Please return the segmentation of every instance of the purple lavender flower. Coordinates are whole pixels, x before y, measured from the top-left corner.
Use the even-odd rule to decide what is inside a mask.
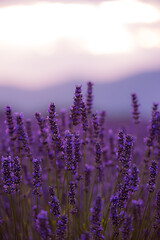
[[[152,116],[151,125],[149,129],[149,136],[146,140],[146,143],[148,147],[151,147],[153,144],[153,142],[157,134],[158,126],[157,122],[157,118],[159,118],[159,112],[154,112],[154,114]]]
[[[5,111],[6,115],[6,122],[8,126],[8,133],[10,137],[10,138],[13,142],[16,138],[15,131],[15,127],[12,114],[12,110],[10,106],[6,106],[6,113]]]
[[[68,193],[69,201],[71,205],[75,205],[75,183],[72,181],[70,181],[69,186],[69,192]]]
[[[102,233],[103,229],[101,223],[101,215],[102,205],[102,201],[101,196],[97,196],[95,201],[94,204],[93,208],[91,210],[91,216],[90,220],[91,222],[90,231],[91,229],[92,236],[94,240],[99,240],[104,239],[104,237]]]
[[[82,125],[84,131],[87,131],[88,129],[88,124],[87,113],[87,109],[85,104],[82,100],[81,105],[81,110],[80,108],[81,113]]]
[[[56,240],[60,240],[65,239],[66,235],[67,225],[68,220],[66,216],[65,215],[61,215],[59,221],[58,219],[57,228]]]
[[[124,149],[125,145],[124,147],[125,143],[125,139],[124,132],[122,129],[120,132],[119,130],[118,139],[118,157],[119,161],[123,162],[124,158],[124,151],[125,147]]]
[[[124,158],[121,158],[122,166],[126,169],[128,169],[129,168],[132,157],[132,152],[133,144],[134,140],[133,142],[133,137],[129,135],[126,135],[125,147],[123,148],[125,149],[124,154]]]
[[[132,225],[132,218],[128,215],[126,214],[123,224],[122,232],[123,240],[128,240],[130,237],[131,231],[133,230]]]
[[[35,117],[38,123],[40,130],[43,144],[46,145],[47,145],[47,137],[46,124],[46,120],[42,117],[41,113],[37,113],[39,112],[35,113]]]
[[[41,212],[37,215],[36,224],[36,228],[42,238],[42,239],[47,240],[49,240],[51,236],[51,230],[49,224],[47,211],[43,210],[41,210]]]
[[[58,151],[62,151],[64,150],[63,148],[63,144],[60,136],[59,129],[57,124],[56,117],[55,104],[53,103],[51,103],[48,110],[49,116],[48,118],[49,122],[50,129],[51,135],[53,142],[55,142],[56,148]]]
[[[53,215],[57,217],[58,218],[59,218],[61,211],[61,209],[59,201],[55,195],[54,186],[50,187],[49,188],[50,202],[49,201],[50,208],[51,206],[50,212],[54,214]]]
[[[33,168],[34,166],[33,177],[33,194],[39,196],[40,194],[42,182],[41,178],[43,177],[41,176],[42,170],[40,164],[41,160],[39,159],[33,159],[33,166],[34,164]]]
[[[117,227],[119,226],[119,222],[118,209],[118,202],[119,200],[117,195],[115,194],[113,194],[110,201],[111,201],[111,207],[110,209],[112,222],[113,226]]]
[[[129,171],[131,175],[131,191],[133,192],[137,191],[138,187],[139,179],[138,175],[139,171],[137,168],[137,166],[133,164],[131,167],[130,171]]]
[[[131,96],[132,96],[132,105],[133,109],[132,113],[135,124],[138,124],[140,121],[140,115],[139,108],[140,104],[138,104],[138,101],[137,96],[134,92]]]
[[[152,117],[154,117],[156,112],[158,111],[158,109],[159,103],[155,103],[154,101],[152,109]]]
[[[81,240],[90,240],[91,238],[91,234],[86,232],[85,234],[84,232],[81,236]]]
[[[157,238],[157,240],[160,236],[160,191],[158,191],[156,199],[156,208],[155,221],[153,226],[155,230]]]
[[[157,165],[156,161],[152,161],[150,168],[150,175],[149,184],[148,182],[147,187],[148,191],[152,193],[153,191],[154,193],[156,180],[157,170]]]
[[[81,111],[80,108],[81,110],[82,99],[81,86],[76,86],[74,100],[73,106],[71,108],[71,116],[72,122],[74,126],[78,125],[80,122]]]
[[[125,208],[127,201],[129,197],[129,193],[131,189],[131,180],[128,174],[126,174],[121,185],[120,186],[118,193],[118,206],[120,209]]]
[[[19,143],[19,151],[22,151],[23,150],[23,146],[24,148],[28,158],[31,160],[32,158],[31,150],[30,149],[27,138],[24,128],[24,124],[22,116],[22,114],[17,114],[16,116],[16,120],[17,124],[16,127],[17,135]],[[22,142],[22,147],[21,145]]]
[[[93,83],[92,82],[88,82],[87,85],[88,85],[87,92],[87,100],[86,98],[87,112],[89,116],[92,112],[93,98]]]
[[[11,156],[7,157],[3,157],[2,155],[2,162],[1,171],[2,175],[3,187],[5,192],[10,194],[12,193],[14,188],[13,187],[13,179],[12,164]]]

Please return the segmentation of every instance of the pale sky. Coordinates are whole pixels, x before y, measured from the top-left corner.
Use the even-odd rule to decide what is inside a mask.
[[[37,1],[17,1],[19,0],[5,1],[0,0],[0,85],[9,85],[28,88],[39,88],[71,80],[115,81],[125,76],[139,72],[152,71],[160,69],[160,6],[159,1],[117,0],[113,1],[98,1],[94,0],[88,1]]]

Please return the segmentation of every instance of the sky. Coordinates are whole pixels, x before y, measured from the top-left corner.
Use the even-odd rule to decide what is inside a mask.
[[[100,82],[115,81],[127,76],[140,72],[151,71],[160,70],[160,4],[158,0],[147,1],[133,0],[114,0],[110,1],[92,0],[88,1],[82,0],[59,1],[21,0],[0,0],[0,85],[6,85],[29,89],[37,89],[73,80],[88,80]]]

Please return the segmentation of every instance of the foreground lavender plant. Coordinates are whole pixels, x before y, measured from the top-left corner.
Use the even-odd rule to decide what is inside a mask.
[[[102,231],[101,218],[102,202],[102,200],[100,196],[97,196],[95,201],[94,204],[93,208],[91,209],[91,213],[92,213],[90,221],[91,221],[91,230],[92,236],[94,240],[99,240],[104,239],[104,237],[102,233]]]
[[[65,239],[66,235],[67,225],[68,220],[66,216],[65,215],[61,215],[59,220],[58,221],[57,226],[57,230],[56,239],[58,240]]]
[[[37,215],[36,226],[37,230],[42,238],[42,239],[46,240],[50,239],[51,235],[51,231],[48,220],[48,216],[47,211],[41,210],[41,212]]]
[[[160,240],[160,171],[159,167],[160,153],[160,113],[158,109],[158,104],[153,103],[150,126],[148,132],[145,123],[141,125],[141,136],[136,133],[134,127],[129,121],[122,125],[113,123],[106,119],[105,111],[93,113],[93,84],[89,81],[85,102],[83,99],[81,86],[76,86],[73,105],[69,111],[56,112],[56,106],[52,101],[49,105],[48,117],[39,113],[35,113],[36,121],[32,118],[26,121],[21,114],[16,114],[14,123],[14,115],[10,106],[5,109],[6,126],[7,132],[3,131],[4,117],[0,118],[1,123],[0,148],[1,157],[0,162],[1,169],[0,198],[0,240],[18,240],[59,239],[74,240],[87,239],[97,240],[101,239],[114,240],[145,240]],[[134,93],[132,97],[133,111],[133,118],[137,128],[140,118],[138,98]]]

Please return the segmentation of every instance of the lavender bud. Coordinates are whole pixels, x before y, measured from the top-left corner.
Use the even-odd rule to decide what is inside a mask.
[[[34,164],[33,169],[34,167],[33,176],[33,194],[39,196],[40,194],[42,182],[42,175],[41,177],[42,170],[40,164],[41,160],[39,159],[33,159],[33,166]]]
[[[47,211],[41,210],[41,212],[37,215],[36,224],[36,228],[42,238],[42,239],[47,240],[49,240],[51,236],[51,230],[49,224]]]
[[[127,201],[129,197],[130,187],[130,180],[129,175],[125,175],[124,180],[119,190],[118,195],[118,206],[120,209],[125,208],[126,204]]]
[[[94,204],[93,208],[91,210],[91,219],[90,217],[91,224],[90,228],[91,230],[92,236],[94,240],[99,240],[97,239],[101,240],[105,238],[104,237],[102,233],[103,229],[101,223],[101,217],[102,205],[102,201],[101,196],[97,196],[95,201]]]
[[[82,100],[81,107],[80,111],[81,110],[82,125],[84,131],[87,131],[88,130],[88,126],[87,111],[86,106],[84,102]]]
[[[47,135],[46,126],[46,122],[44,118],[42,117],[41,113],[35,113],[35,116],[39,126],[41,134],[43,145],[47,145]]]
[[[123,240],[128,240],[130,238],[130,234],[133,229],[132,226],[132,218],[130,216],[126,215],[125,218],[124,223],[123,221],[123,225],[122,232]]]
[[[89,116],[92,112],[93,98],[93,83],[92,82],[88,82],[87,85],[88,85],[87,92],[87,100],[86,98],[87,112]]]
[[[11,140],[14,141],[16,139],[15,130],[14,122],[13,121],[12,110],[10,106],[6,106],[6,113],[5,111],[6,115],[6,122],[8,126],[8,133],[10,137]]]
[[[113,194],[110,201],[111,201],[111,210],[110,208],[111,213],[111,217],[113,226],[117,226],[115,227],[119,226],[119,222],[118,209],[118,196],[114,194]]]
[[[81,236],[81,240],[90,240],[91,238],[91,234],[89,233],[83,233]]]
[[[121,130],[118,135],[118,159],[122,162],[123,162],[124,156],[124,147],[125,141],[124,132],[125,131]]]
[[[58,218],[59,218],[61,211],[61,209],[59,201],[55,195],[54,186],[50,187],[49,188],[50,202],[49,201],[50,208],[51,206],[50,212],[54,214],[53,215],[57,217]]]
[[[158,109],[159,103],[153,103],[152,112],[152,117],[154,117],[156,112],[158,111]]]
[[[133,140],[133,137],[129,135],[126,135],[126,139],[125,146],[124,158],[122,160],[121,158],[122,166],[126,169],[128,169],[129,168],[132,157]]]
[[[28,142],[26,134],[24,130],[24,123],[22,118],[22,114],[17,114],[16,117],[17,124],[16,127],[17,135],[19,143],[19,150],[23,150],[24,149],[20,146],[21,144],[22,143],[25,150],[28,158],[32,159],[32,156]]]
[[[139,171],[137,168],[137,166],[133,164],[130,171],[131,177],[131,191],[133,192],[137,191],[138,187],[139,179],[138,175]]]
[[[138,101],[137,96],[134,92],[131,96],[132,96],[132,105],[133,109],[132,114],[135,124],[138,124],[140,121],[140,119],[139,114],[140,116],[139,108],[140,104],[138,104]]]
[[[152,193],[153,191],[154,193],[156,180],[157,170],[157,163],[154,161],[152,161],[150,168],[150,175],[149,184],[148,182],[147,187],[148,191]]]
[[[81,110],[80,112],[82,100],[81,86],[76,86],[74,100],[73,106],[71,108],[71,116],[72,122],[74,126],[78,125],[80,122]]]
[[[75,183],[71,181],[70,180],[69,187],[69,192],[68,193],[69,201],[71,205],[75,205]]]
[[[153,226],[155,230],[157,238],[157,240],[159,236],[160,238],[160,191],[158,191],[156,199],[156,210],[155,221]]]
[[[11,194],[13,191],[13,178],[12,165],[11,161],[12,161],[10,156],[8,157],[3,157],[2,155],[2,162],[1,171],[2,175],[3,187],[5,192]]]
[[[65,215],[61,215],[59,221],[58,219],[57,228],[56,240],[60,240],[65,239],[66,235],[67,225],[68,220],[66,216]]]

